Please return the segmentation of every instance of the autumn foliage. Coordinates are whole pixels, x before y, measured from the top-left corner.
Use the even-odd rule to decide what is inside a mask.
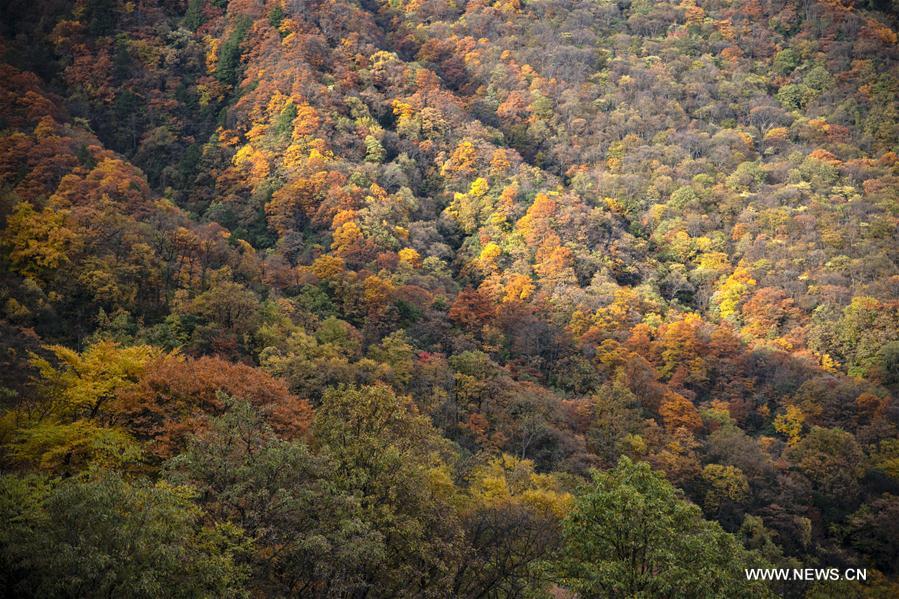
[[[897,16],[889,2],[510,0],[493,1],[203,0],[151,3],[120,0],[33,1],[0,6],[0,498],[2,587],[14,596],[542,597],[553,596],[896,596],[898,570],[894,538],[899,486],[899,303],[896,250],[899,154]],[[750,585],[737,572],[744,566],[803,567],[814,564],[867,567],[869,582]]]

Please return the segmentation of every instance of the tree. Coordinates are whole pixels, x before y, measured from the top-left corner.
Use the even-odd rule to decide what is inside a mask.
[[[386,156],[386,152],[379,140],[375,137],[371,135],[366,135],[364,142],[366,149],[366,161],[375,163],[379,163],[383,162]]]
[[[428,595],[447,585],[456,559],[455,554],[460,532],[450,501],[455,492],[443,457],[448,449],[427,419],[416,413],[414,405],[408,397],[398,396],[386,385],[357,387],[341,386],[327,391],[317,412],[313,431],[316,444],[334,457],[333,481],[340,489],[357,496],[369,526],[382,535],[384,547],[362,566],[361,575],[368,587],[388,596],[409,593]]]
[[[465,542],[459,566],[454,576],[452,590],[453,596],[519,596],[528,589],[539,588],[544,585],[538,562],[550,556],[560,540],[560,521],[571,505],[571,496],[562,490],[558,478],[552,475],[535,473],[533,462],[504,454],[472,471],[467,501],[462,509],[461,520],[465,535]]]
[[[786,450],[785,455],[812,483],[817,504],[830,513],[839,512],[847,506],[852,505],[859,493],[859,480],[864,472],[864,455],[855,438],[849,433],[840,429],[830,429],[819,427],[812,427],[811,431],[797,443]]]
[[[827,353],[844,362],[850,375],[889,378],[889,374],[885,369],[889,367],[890,361],[886,352],[892,343],[899,339],[899,305],[895,302],[882,302],[872,297],[860,296],[853,298],[850,304],[844,308],[838,320],[829,318],[825,311],[821,309],[816,328],[813,332],[810,345],[822,353]]]
[[[733,466],[725,466],[718,464],[708,464],[703,468],[702,477],[706,487],[704,506],[708,513],[717,514],[729,504],[740,504],[748,498],[749,490],[749,485],[746,477],[740,469]]]
[[[662,417],[666,427],[673,432],[681,427],[694,432],[699,430],[702,426],[702,421],[699,413],[690,401],[678,393],[667,391],[664,396],[664,399],[658,411]]]
[[[794,445],[800,441],[803,425],[805,418],[800,408],[794,405],[788,405],[783,413],[779,414],[773,421],[774,430],[786,436],[790,446]]]
[[[113,404],[119,394],[135,386],[149,364],[162,356],[162,351],[152,346],[120,347],[112,341],[99,341],[80,353],[61,346],[50,346],[46,348],[53,353],[57,366],[44,357],[32,355],[31,362],[41,375],[36,385],[40,395],[35,401],[24,402],[10,414],[17,426],[4,444],[14,462],[33,465],[45,470],[68,474],[91,465],[118,466],[137,461],[141,456],[141,450],[134,439],[115,422]]]
[[[290,439],[303,437],[311,425],[313,411],[307,402],[291,394],[283,381],[275,379],[262,370],[243,364],[235,364],[219,358],[205,357],[193,360],[176,354],[150,363],[134,386],[120,390],[113,406],[115,421],[144,443],[148,453],[158,459],[172,457],[184,448],[188,438],[205,427],[204,417],[220,415],[227,407],[219,394],[223,394],[248,402],[261,412],[270,426],[282,437]]]
[[[56,484],[44,478],[4,475],[0,480],[0,516],[10,527],[4,527],[0,536],[5,588],[15,594],[48,597],[107,597],[125,594],[134,597],[242,596],[247,571],[237,563],[246,542],[241,530],[231,525],[204,526],[201,512],[193,503],[194,492],[189,488],[139,480],[130,482],[115,473],[99,471],[83,477],[72,477]]]
[[[45,392],[53,401],[54,412],[61,416],[99,418],[108,412],[110,403],[119,392],[125,391],[136,384],[150,363],[162,357],[162,351],[155,347],[142,345],[129,347],[120,347],[112,341],[100,341],[80,353],[61,346],[49,346],[61,366],[56,367],[44,358],[33,356],[32,362],[40,371]]]
[[[462,291],[457,295],[448,314],[450,319],[467,328],[478,328],[488,323],[495,313],[495,308],[489,298],[479,290],[470,288]]]
[[[249,561],[253,570],[253,591],[258,594],[318,597],[357,593],[368,586],[362,575],[384,553],[383,538],[367,519],[356,496],[334,484],[335,463],[326,452],[315,456],[305,444],[280,439],[250,403],[224,398],[227,409],[222,415],[211,418],[205,430],[192,438],[185,451],[165,465],[166,478],[174,484],[186,484],[196,489],[202,506],[216,523],[238,525],[254,541]]]
[[[13,269],[28,277],[38,277],[71,261],[73,251],[79,246],[79,239],[67,224],[69,210],[54,210],[49,207],[37,212],[29,202],[20,202],[6,219],[6,227],[2,244],[9,250],[9,256]]]
[[[408,335],[402,330],[398,330],[384,338],[377,346],[371,348],[369,352],[370,357],[385,366],[384,379],[398,389],[403,390],[408,386],[412,379],[414,364],[414,348],[409,342]]]
[[[738,307],[740,303],[752,287],[756,286],[756,280],[752,278],[751,273],[744,267],[738,266],[731,275],[730,275],[722,282],[712,298],[713,302],[718,306],[720,316],[725,319],[730,319],[735,318],[738,314]]]
[[[260,302],[256,294],[239,283],[225,280],[219,282],[180,307],[178,313],[192,319],[195,324],[192,331],[191,348],[201,352],[210,351],[232,357],[249,350],[252,343],[252,337],[259,325]]]
[[[681,498],[673,486],[644,463],[635,463],[623,456],[612,471],[593,473],[592,480],[576,497],[574,509],[563,523],[563,546],[558,559],[549,564],[549,569],[560,585],[587,597],[680,596],[764,597],[773,596],[764,583],[746,581],[744,567],[758,567],[764,563],[760,556],[744,549],[734,537],[726,533],[715,523],[704,520],[698,507]]]
[[[850,544],[869,558],[877,567],[890,576],[899,571],[899,549],[896,545],[895,540],[899,534],[899,497],[891,494],[884,494],[863,506],[848,518],[845,530]]]
[[[241,44],[250,26],[249,20],[244,17],[239,19],[224,42],[220,45],[217,58],[215,74],[217,79],[223,83],[232,86],[237,84],[241,71]]]
[[[638,398],[627,387],[625,378],[619,374],[613,383],[604,385],[599,389],[593,399],[593,420],[587,432],[588,447],[602,459],[609,468],[616,463],[624,448],[628,435],[639,434],[642,415]]]

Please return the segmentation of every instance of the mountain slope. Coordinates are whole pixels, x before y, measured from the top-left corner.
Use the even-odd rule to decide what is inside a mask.
[[[423,593],[518,595],[547,590],[548,556],[566,542],[559,523],[573,512],[569,495],[593,468],[623,468],[621,456],[647,462],[768,564],[865,565],[892,580],[897,568],[886,514],[896,511],[899,336],[897,245],[897,20],[886,2],[407,1],[205,1],[147,3],[89,0],[6,4],[3,9],[2,147],[4,414],[2,433],[4,469],[68,475],[99,466],[159,480],[177,469],[194,488],[212,483],[202,464],[179,470],[206,433],[239,417],[271,427],[257,442],[305,473],[284,485],[324,493],[317,501],[347,515],[342,524],[292,520],[266,522],[266,530],[317,530],[333,549],[359,542],[384,562],[348,562],[324,575],[306,547],[285,564],[264,557],[284,540],[257,535],[248,586],[258,593]],[[479,534],[519,519],[552,532],[512,566],[496,556],[525,540],[505,529],[499,549]],[[343,398],[402,414],[348,449],[341,425],[375,426]],[[258,533],[252,522],[197,499],[206,520]],[[267,392],[257,396],[215,370],[253,381]],[[424,486],[423,494],[384,475],[394,469]],[[827,591],[795,585],[774,590],[790,596]],[[216,391],[253,404],[254,417]],[[380,500],[396,511],[371,515]],[[114,437],[119,459],[103,453]]]

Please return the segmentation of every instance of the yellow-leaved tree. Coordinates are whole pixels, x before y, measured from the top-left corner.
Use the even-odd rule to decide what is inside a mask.
[[[149,363],[163,356],[162,349],[145,345],[122,347],[111,341],[100,341],[79,352],[60,346],[50,346],[46,348],[53,356],[53,364],[48,358],[32,355],[31,363],[41,375],[36,385],[39,397],[4,415],[2,436],[9,456],[17,463],[31,464],[48,471],[68,473],[93,464],[120,465],[137,460],[140,456],[140,448],[127,432],[116,426],[110,406],[117,396],[137,383]]]

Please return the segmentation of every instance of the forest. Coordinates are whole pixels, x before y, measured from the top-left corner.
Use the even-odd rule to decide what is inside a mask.
[[[0,4],[0,594],[9,597],[208,597],[610,599],[790,598],[890,599],[899,593],[899,0],[3,0]],[[866,580],[748,580],[747,568],[865,570]]]

